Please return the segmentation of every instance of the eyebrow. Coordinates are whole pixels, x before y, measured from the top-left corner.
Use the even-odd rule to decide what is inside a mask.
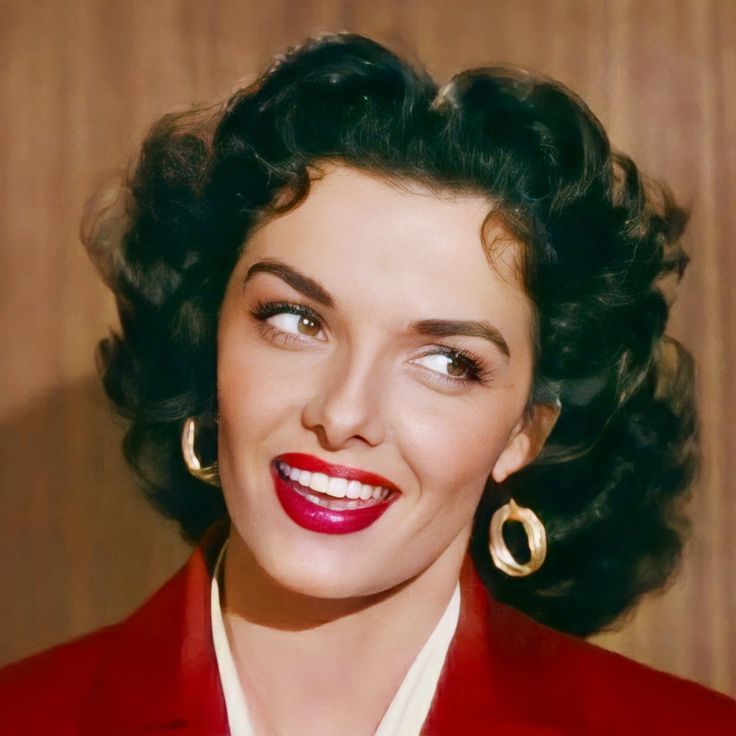
[[[487,322],[472,320],[450,320],[428,319],[414,322],[410,325],[410,331],[424,336],[439,337],[465,336],[482,338],[492,343],[508,359],[511,355],[507,342],[499,330]],[[281,279],[294,289],[317,302],[329,308],[334,308],[335,300],[319,282],[303,274],[284,263],[277,260],[263,260],[252,265],[248,270],[243,280],[243,287],[256,273],[269,273]]]
[[[244,286],[257,272],[270,273],[285,281],[288,285],[315,301],[329,308],[333,308],[335,304],[334,300],[325,288],[317,281],[297,271],[284,263],[275,260],[271,261],[264,260],[256,263],[250,267],[242,282]]]
[[[444,320],[430,319],[412,323],[411,330],[422,335],[437,337],[450,337],[459,335],[486,339],[494,345],[509,359],[511,354],[507,343],[500,331],[490,324],[484,321],[462,320]]]

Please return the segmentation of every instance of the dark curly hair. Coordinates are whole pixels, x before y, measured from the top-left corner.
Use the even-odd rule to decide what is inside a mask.
[[[107,192],[90,203],[82,237],[118,302],[122,331],[101,342],[99,356],[105,389],[121,415],[131,421],[123,449],[155,506],[178,521],[186,537],[196,541],[210,524],[227,513],[221,494],[188,475],[178,448],[184,418],[216,412],[216,326],[225,286],[254,226],[268,216],[287,210],[307,196],[314,167],[329,161],[389,178],[417,181],[440,190],[482,193],[493,203],[491,216],[524,245],[522,281],[535,310],[536,364],[532,402],[562,401],[562,413],[540,457],[499,487],[490,482],[477,513],[471,549],[477,569],[496,597],[557,628],[584,636],[609,623],[644,592],[664,583],[678,559],[684,527],[679,503],[694,475],[697,451],[691,356],[663,333],[669,311],[662,284],[680,279],[688,260],[677,243],[687,218],[664,187],[644,178],[628,157],[612,151],[602,125],[579,98],[556,81],[515,68],[489,67],[462,72],[441,88],[427,75],[368,38],[340,33],[311,40],[278,59],[254,84],[237,92],[225,105],[164,116],[149,133],[136,168],[113,197]],[[534,510],[545,523],[550,551],[542,570],[526,578],[509,578],[492,567],[486,546],[490,514],[510,496]],[[511,523],[507,540],[523,558],[525,546]]]

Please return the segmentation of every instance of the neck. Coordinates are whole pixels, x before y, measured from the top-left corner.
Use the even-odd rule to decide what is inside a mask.
[[[456,585],[467,544],[467,536],[458,538],[432,565],[408,581],[375,595],[341,599],[325,599],[304,595],[284,588],[263,570],[239,537],[232,535],[225,562],[224,589],[224,610],[228,637],[242,685],[259,733],[310,733],[305,723],[313,724],[314,733],[373,733],[411,664],[437,624],[447,606]]]

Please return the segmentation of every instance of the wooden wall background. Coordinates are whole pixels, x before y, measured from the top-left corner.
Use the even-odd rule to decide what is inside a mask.
[[[705,466],[691,505],[694,532],[682,570],[666,594],[648,599],[620,631],[600,637],[601,643],[642,661],[736,695],[735,503],[736,421],[736,292],[731,283],[736,271],[736,45],[736,0],[223,0],[0,0],[0,300],[1,387],[0,398],[0,662],[5,662],[120,618],[159,585],[188,555],[172,526],[160,520],[141,500],[119,458],[120,427],[111,418],[93,370],[93,347],[115,321],[111,297],[97,281],[76,239],[81,205],[97,184],[132,155],[148,124],[171,108],[224,95],[236,80],[263,67],[274,53],[316,31],[348,29],[369,34],[424,62],[440,80],[462,67],[507,60],[544,70],[578,90],[602,119],[615,143],[653,174],[665,178],[693,211],[688,244],[695,259],[675,311],[672,329],[698,356]]]

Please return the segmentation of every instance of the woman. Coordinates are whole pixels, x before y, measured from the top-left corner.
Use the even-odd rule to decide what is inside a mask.
[[[733,701],[559,633],[588,634],[613,621],[645,591],[663,584],[679,555],[679,503],[696,466],[690,357],[664,333],[670,282],[681,277],[687,260],[677,243],[686,218],[664,189],[644,180],[628,158],[612,153],[602,127],[581,101],[557,83],[516,70],[492,68],[461,73],[442,88],[369,39],[339,34],[314,40],[292,51],[222,108],[166,117],[153,129],[121,201],[98,200],[88,218],[85,241],[118,302],[123,332],[101,344],[104,388],[130,424],[124,450],[155,502],[198,546],[187,566],[126,622],[9,668],[2,674],[0,725],[17,733],[387,734],[731,733],[736,720]]]

